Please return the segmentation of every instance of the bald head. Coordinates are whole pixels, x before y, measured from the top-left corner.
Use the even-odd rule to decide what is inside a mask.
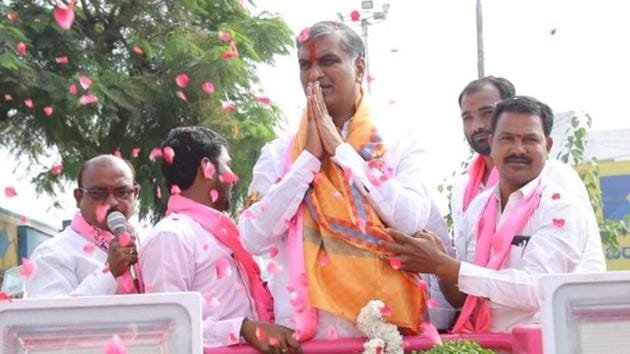
[[[85,162],[80,168],[77,179],[78,185],[81,189],[83,186],[83,177],[87,169],[92,168],[117,168],[123,170],[127,170],[130,174],[133,182],[135,179],[135,170],[129,161],[115,156],[110,154],[102,154],[104,155],[99,155]]]

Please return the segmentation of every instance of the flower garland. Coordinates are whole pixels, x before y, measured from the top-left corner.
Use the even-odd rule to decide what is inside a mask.
[[[403,348],[403,339],[396,326],[392,324],[384,322],[384,317],[389,315],[392,311],[380,300],[372,300],[365,305],[361,310],[357,318],[357,328],[367,336],[369,340],[364,345],[364,350],[363,354],[400,354],[404,353]]]

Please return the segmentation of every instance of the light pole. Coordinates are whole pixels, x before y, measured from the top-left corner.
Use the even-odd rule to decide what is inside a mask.
[[[336,13],[341,22],[348,22],[351,24],[356,24],[360,19],[361,33],[365,49],[366,75],[368,93],[371,93],[371,83],[372,79],[370,68],[370,63],[368,47],[368,26],[371,25],[382,22],[386,19],[390,6],[389,4],[383,4],[380,11],[374,11],[374,1],[370,0],[365,1],[361,1],[361,12],[357,11],[353,11],[348,18],[344,17],[341,13]]]

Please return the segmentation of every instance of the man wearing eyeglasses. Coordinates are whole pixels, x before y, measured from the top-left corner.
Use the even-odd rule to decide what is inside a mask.
[[[129,266],[137,262],[138,258],[134,237],[114,237],[109,231],[106,220],[109,212],[118,211],[125,215],[127,219],[133,215],[139,186],[134,183],[134,170],[128,162],[112,155],[100,155],[86,162],[80,169],[78,177],[78,187],[73,191],[79,210],[75,215],[70,226],[54,237],[38,246],[31,257],[36,267],[34,274],[25,280],[25,297],[47,297],[103,295],[137,292],[128,271]]]

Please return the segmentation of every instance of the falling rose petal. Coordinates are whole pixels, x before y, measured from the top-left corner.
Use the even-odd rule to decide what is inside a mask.
[[[203,170],[204,178],[209,179],[213,179],[216,170],[214,166],[211,162],[207,162],[203,167]]]
[[[9,302],[11,301],[11,297],[5,292],[1,292],[0,290],[0,301],[9,301]]]
[[[353,184],[353,173],[351,169],[349,168],[344,167],[343,170],[344,179],[349,182],[347,183],[351,185]]]
[[[181,189],[175,184],[171,186],[170,193],[172,195],[176,195],[181,194]]]
[[[23,56],[25,53],[26,55],[27,48],[26,44],[22,42],[19,42],[16,46],[16,51],[18,55]]]
[[[71,84],[69,87],[69,93],[72,95],[77,95],[78,91],[76,84]]]
[[[154,160],[158,157],[161,157],[163,153],[162,150],[162,149],[155,147],[157,148],[153,148],[150,153],[149,156],[150,161],[156,161]]]
[[[235,174],[229,171],[227,171],[220,174],[219,179],[222,183],[228,183],[228,184],[232,183],[236,183],[238,180],[238,176]]]
[[[320,265],[322,266],[326,266],[330,264],[331,260],[329,254],[325,252],[323,252],[320,257]]]
[[[427,301],[427,307],[430,308],[438,308],[439,306],[439,304],[436,299],[430,298]]]
[[[121,148],[117,148],[113,153],[113,154],[115,157],[122,158],[122,153],[120,149]]]
[[[270,98],[263,96],[261,96],[256,98],[256,102],[260,103],[264,105],[268,105],[272,103],[271,102]]]
[[[24,102],[25,106],[29,108],[33,108],[34,105],[32,99],[29,98],[29,99],[24,100]]]
[[[175,155],[175,153],[171,146],[166,146],[162,149],[163,151],[163,157],[165,162],[170,165],[171,164],[173,163],[173,159]]]
[[[375,82],[375,77],[370,74],[368,74],[366,78],[366,81],[369,83],[373,82],[374,80]]]
[[[378,354],[383,354],[383,347],[379,345],[379,347],[378,345],[375,349],[375,353]]]
[[[60,163],[52,166],[50,170],[50,173],[55,176],[59,175],[62,171],[63,169],[63,165],[64,164]]]
[[[177,97],[181,100],[185,102],[188,102],[187,98],[184,92],[182,91],[177,91],[176,94]]]
[[[5,187],[4,193],[7,198],[12,198],[17,196],[17,193],[14,187],[10,186],[6,186],[8,187]]]
[[[266,269],[269,273],[273,274],[281,272],[284,269],[278,263],[273,260],[271,260],[267,265]]]
[[[236,106],[234,102],[230,100],[226,101],[225,100],[222,104],[222,110],[225,112],[232,112],[236,110]]]
[[[17,17],[17,14],[14,12],[11,12],[7,13],[7,18],[10,22],[14,21]]]
[[[106,218],[107,214],[107,213],[109,210],[109,205],[98,205],[96,208],[95,212],[96,216],[96,220],[100,223],[104,222]]]
[[[181,74],[176,75],[175,80],[176,83],[179,87],[184,88],[187,86],[190,80],[190,78],[187,74],[183,73],[179,73]]]
[[[335,191],[333,194],[333,196],[334,198],[339,200],[342,199],[342,195],[339,191]]]
[[[380,313],[383,317],[387,317],[391,316],[392,312],[392,310],[390,306],[386,304],[384,306],[380,308]]]
[[[300,33],[298,36],[298,41],[299,43],[303,43],[307,41],[309,39],[310,33],[310,27],[305,27]]]
[[[104,354],[128,354],[128,352],[125,346],[121,340],[118,336],[119,335],[114,335],[114,337],[110,339],[105,343],[104,348]]]
[[[109,264],[107,263],[106,263],[103,268],[102,271],[103,274],[108,273],[110,270]]]
[[[132,239],[130,234],[127,232],[123,232],[118,236],[119,244],[123,247],[124,247],[128,246],[131,242]]]
[[[229,335],[229,340],[231,343],[235,343],[239,342],[239,336],[233,332],[230,332]]]
[[[131,154],[131,155],[133,158],[137,158],[139,156],[141,149],[139,148],[133,148]]]
[[[354,10],[350,13],[350,17],[351,21],[356,22],[360,20],[361,18],[361,13],[359,11],[355,10]]]
[[[378,177],[373,173],[372,169],[368,169],[367,174],[368,180],[373,186],[378,187],[382,184],[382,182],[379,177]]]
[[[338,337],[338,335],[335,327],[331,324],[328,326],[327,333],[327,339],[330,340],[336,340]]]
[[[560,193],[554,193],[553,195],[552,193],[551,199],[554,200],[559,200],[561,197]]]
[[[138,55],[144,55],[144,51],[140,46],[134,45],[132,48],[133,52],[137,54]]]
[[[279,250],[277,247],[271,247],[269,251],[269,257],[272,258],[273,258],[278,254]]]
[[[231,274],[231,268],[228,259],[224,257],[220,259],[215,262],[215,268],[217,279],[221,279]]]
[[[230,32],[219,31],[217,34],[217,37],[221,40],[227,42],[232,40],[232,37]]]
[[[269,345],[274,346],[278,346],[279,344],[280,343],[278,338],[274,337],[269,337]]]
[[[357,221],[359,228],[363,233],[366,233],[366,222],[363,218],[359,218]]]
[[[29,221],[27,217],[23,215],[21,215],[19,219],[22,224],[25,224],[29,222],[27,221]]]
[[[209,193],[210,198],[213,203],[218,199],[218,194],[217,190],[213,189],[211,189]]]
[[[69,60],[68,56],[60,56],[55,58],[56,62],[56,63],[61,64],[68,64]]]
[[[95,249],[95,248],[94,244],[90,243],[89,243],[85,245],[84,244],[83,250],[86,254],[90,254],[90,255],[94,253]]]
[[[54,18],[56,22],[62,29],[66,30],[70,29],[75,18],[74,7],[74,1],[70,1],[66,6],[59,1],[58,0],[54,12]]]
[[[12,101],[13,99],[13,97],[9,94],[5,94],[4,97],[5,101]]]
[[[428,285],[426,281],[422,280],[421,279],[418,283],[418,288],[421,290],[427,291],[428,287]]]
[[[246,218],[247,218],[251,219],[256,217],[255,213],[249,208],[244,210],[243,211],[241,215]]]
[[[36,264],[28,259],[29,258],[22,258],[22,267],[20,270],[20,275],[24,278],[28,278],[34,275],[37,269]]]
[[[266,333],[263,328],[257,327],[256,327],[255,334],[257,339],[262,342],[263,341],[264,341],[266,337]]]
[[[232,59],[238,57],[238,53],[232,50],[227,50],[222,53],[222,58],[225,59]]]
[[[396,258],[391,258],[390,261],[390,265],[393,269],[397,270],[401,268],[401,263],[400,259]]]
[[[86,90],[91,86],[93,82],[89,77],[82,75],[80,75],[79,78],[79,82],[81,86],[84,90]]]
[[[565,219],[561,218],[553,218],[552,221],[555,226],[559,228],[562,228],[565,224]]]
[[[215,90],[214,84],[213,83],[209,81],[206,81],[202,83],[201,88],[205,93],[210,94],[214,92]]]
[[[86,105],[93,104],[97,102],[98,102],[98,98],[94,94],[88,93],[83,95],[82,95],[79,100],[79,103],[82,105]]]
[[[43,111],[44,115],[48,117],[52,115],[54,111],[53,107],[51,106],[45,106],[43,109]]]

